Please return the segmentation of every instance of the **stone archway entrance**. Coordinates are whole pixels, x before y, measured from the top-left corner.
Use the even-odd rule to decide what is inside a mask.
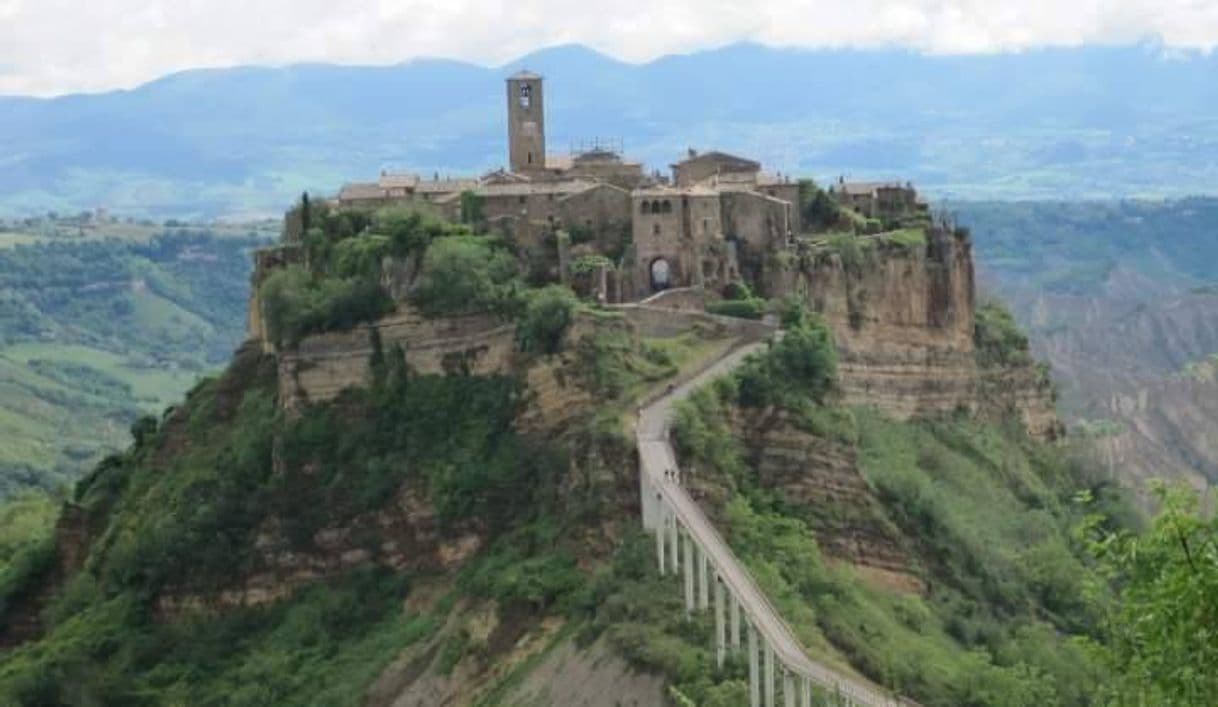
[[[650,266],[650,272],[651,286],[653,291],[661,291],[667,289],[671,286],[671,267],[667,260],[663,258],[658,258],[653,260]]]

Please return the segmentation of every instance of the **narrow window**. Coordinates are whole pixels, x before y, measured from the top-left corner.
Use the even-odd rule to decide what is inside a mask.
[[[653,234],[657,236],[659,236],[661,232],[661,228],[660,224],[657,223],[653,225]]]
[[[650,214],[650,203],[644,200],[641,204],[641,214]]]
[[[672,210],[672,205],[670,201],[664,200],[662,207],[664,213],[670,213]]]

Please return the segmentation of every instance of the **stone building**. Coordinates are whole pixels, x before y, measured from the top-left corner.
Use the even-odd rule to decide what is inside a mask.
[[[896,182],[846,182],[844,178],[840,178],[832,191],[839,203],[864,217],[892,221],[927,211],[926,204],[919,199],[917,192],[911,184],[903,184]]]
[[[432,204],[446,219],[460,219],[462,194],[474,195],[480,204],[485,228],[514,242],[530,263],[548,261],[549,270],[563,270],[557,263],[580,253],[597,252],[613,262],[613,298],[638,299],[667,288],[690,286],[719,287],[742,277],[767,294],[780,294],[770,271],[802,229],[798,183],[787,176],[765,173],[760,162],[719,151],[688,151],[683,159],[671,165],[671,178],[647,173],[641,163],[623,159],[620,146],[608,147],[599,142],[569,155],[547,154],[544,84],[542,76],[524,70],[506,78],[508,165],[475,178],[425,180],[416,175],[383,173],[376,182],[344,185],[337,198],[339,205],[370,208],[386,204]],[[879,217],[917,209],[916,191],[898,184],[847,185],[841,181],[836,196],[864,216]],[[553,251],[563,247],[571,249],[561,254]]]
[[[695,185],[716,177],[728,175],[739,175],[755,183],[762,166],[759,162],[716,151],[701,153],[689,148],[686,159],[672,165],[673,181],[676,185],[682,187]]]

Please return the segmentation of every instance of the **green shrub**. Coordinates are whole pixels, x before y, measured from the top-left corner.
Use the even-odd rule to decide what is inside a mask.
[[[488,238],[466,237],[445,237],[434,240],[426,252],[419,281],[412,294],[412,299],[427,316],[439,316],[465,314],[481,312],[510,313],[517,304],[519,288],[515,261],[509,253],[502,249],[494,247]]]
[[[262,283],[260,293],[268,334],[273,342],[280,346],[293,346],[308,334],[326,331],[349,329],[359,323],[374,320],[392,311],[393,303],[375,279],[364,277],[338,278],[316,278],[299,266],[290,266],[274,272]]]
[[[753,294],[747,284],[742,281],[734,281],[728,283],[723,289],[722,294],[725,300],[748,300],[753,299]]]
[[[1030,362],[1031,358],[1028,349],[1028,339],[1018,326],[1010,312],[998,301],[986,301],[977,308],[975,318],[974,345],[979,363],[986,366],[1017,364]]]
[[[517,322],[516,336],[518,348],[524,352],[551,355],[561,350],[563,340],[574,318],[578,302],[574,294],[566,286],[552,285],[541,290],[528,293],[523,313]]]
[[[809,233],[825,231],[838,226],[844,219],[839,205],[826,191],[820,188],[812,180],[800,180],[799,185],[799,208],[804,231]]]
[[[883,240],[886,245],[897,247],[909,251],[919,251],[925,248],[927,244],[926,230],[922,228],[906,228],[894,231],[884,235]]]
[[[831,389],[836,375],[837,357],[830,330],[819,319],[809,318],[806,325],[785,330],[784,336],[765,353],[751,358],[737,369],[738,391],[738,402],[745,407],[761,407],[802,395],[821,402]]]
[[[482,225],[485,221],[485,199],[478,194],[472,191],[467,190],[460,193],[459,197],[460,201],[459,207],[460,211],[459,217],[462,224],[473,225]]]
[[[766,300],[758,298],[742,300],[726,300],[718,302],[709,303],[705,309],[709,313],[724,316],[758,320],[764,316],[766,309]]]
[[[341,240],[334,247],[334,274],[339,277],[346,278],[360,277],[374,280],[379,278],[384,257],[389,254],[391,242],[388,236],[368,234]]]

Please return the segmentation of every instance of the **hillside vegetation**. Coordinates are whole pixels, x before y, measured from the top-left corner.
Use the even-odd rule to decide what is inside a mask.
[[[27,533],[30,541],[0,543],[0,615],[8,648],[0,657],[0,703],[19,705],[147,704],[260,705],[518,704],[555,655],[568,655],[571,675],[591,675],[570,700],[606,696],[593,678],[614,670],[613,690],[646,695],[644,702],[727,707],[745,700],[746,666],[737,658],[715,667],[710,612],[686,615],[676,579],[657,575],[653,540],[638,530],[638,479],[628,422],[642,395],[729,345],[696,327],[662,339],[639,339],[618,313],[581,302],[565,287],[528,285],[509,242],[393,209],[361,214],[318,208],[302,218],[300,263],[279,269],[261,285],[269,330],[284,347],[312,333],[355,327],[399,305],[378,275],[386,266],[411,265],[404,300],[431,316],[492,315],[516,325],[515,365],[481,376],[458,364],[442,375],[413,370],[400,346],[385,346],[369,328],[367,380],[330,401],[283,409],[277,360],[254,342],[241,348],[221,375],[201,381],[171,411],[138,420],[129,449],[107,457],[76,485],[53,533],[50,505],[24,498],[0,515],[0,542]],[[1213,697],[1212,658],[1192,636],[1213,617],[1212,526],[1198,521],[1186,503],[1144,537],[1117,487],[1063,448],[1032,443],[1016,422],[983,424],[961,413],[906,424],[838,402],[836,349],[826,325],[798,305],[769,303],[782,313],[785,336],[680,407],[675,435],[690,488],[811,654],[931,705],[1125,704],[1145,694],[1162,704],[1200,704]],[[808,499],[806,488],[832,485],[819,464],[804,465],[793,487],[764,464],[766,434],[775,431],[832,455],[852,491],[827,503]],[[534,400],[529,372],[548,365],[589,396],[555,429],[532,430],[520,422]],[[1026,342],[1004,309],[987,306],[975,332],[979,355],[990,365],[1027,360]],[[1163,637],[1147,625],[1167,628],[1171,656],[1197,652],[1189,671],[1160,682],[1143,648]],[[864,544],[887,546],[887,570],[875,573]],[[1163,539],[1176,527],[1188,551],[1178,556]],[[917,248],[913,239],[898,238],[882,247]]]
[[[414,680],[440,680],[458,670],[479,687],[468,701],[500,705],[558,645],[605,645],[636,669],[663,675],[675,703],[736,706],[746,691],[745,665],[736,660],[714,669],[709,615],[685,616],[675,580],[656,575],[653,541],[634,530],[632,472],[599,465],[630,458],[629,444],[604,415],[589,417],[590,428],[561,440],[522,437],[510,425],[521,399],[511,377],[419,376],[389,353],[372,386],[292,418],[275,411],[271,362],[246,349],[222,377],[199,385],[175,413],[77,486],[74,499],[101,528],[83,568],[45,609],[48,634],[0,658],[0,692],[9,703],[244,704],[350,705],[401,655],[420,660]],[[1082,512],[1070,500],[1079,489],[1089,489],[1100,529],[1121,523],[1123,507],[1106,486],[1012,431],[961,420],[907,425],[832,405],[833,351],[827,332],[814,321],[794,322],[784,342],[697,397],[681,411],[677,438],[699,470],[699,488],[714,488],[720,527],[811,651],[930,704],[1088,704],[1105,679],[1105,664],[1068,637],[1097,638],[1100,609],[1081,590],[1093,575],[1069,531]],[[901,528],[929,590],[923,595],[875,585],[825,554],[811,528],[828,509],[796,505],[760,482],[726,413],[732,409],[789,411],[815,432],[858,445],[864,471],[882,503],[880,521]],[[253,541],[271,519],[298,552],[311,552],[318,529],[355,523],[407,490],[422,492],[445,537],[473,531],[489,542],[455,568],[393,570],[373,563],[294,592],[287,602],[214,614],[189,612],[157,622],[158,597],[218,590],[258,564]],[[617,370],[619,396],[634,386],[633,346],[593,346],[587,375]],[[487,610],[497,624],[534,637],[524,659],[478,625]],[[39,567],[25,559],[25,585],[6,572],[5,601],[18,605]],[[271,449],[278,444],[285,470],[275,472]]]
[[[225,364],[244,332],[251,247],[264,242],[264,236],[249,230],[222,237],[208,230],[142,229],[141,237],[124,239],[62,233],[46,224],[23,225],[29,238],[21,244],[0,249],[0,439],[0,497],[28,487],[50,488],[79,477],[105,454],[126,444],[129,426],[141,413],[157,413],[180,398],[199,376]]]

